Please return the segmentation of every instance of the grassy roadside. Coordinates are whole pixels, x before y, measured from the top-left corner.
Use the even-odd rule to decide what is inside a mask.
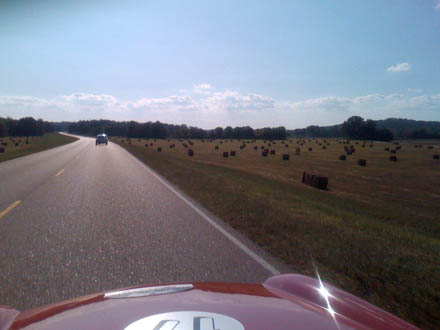
[[[16,147],[14,142],[13,142],[8,138],[3,138],[1,140],[9,144],[5,148],[5,152],[0,154],[0,162],[1,162],[28,155],[33,153],[38,152],[56,147],[66,144],[70,143],[77,140],[77,138],[55,133],[44,134],[42,137],[29,137],[29,144],[25,144],[26,138],[19,138],[21,137],[11,138],[15,141],[21,141]]]
[[[300,273],[315,276],[311,261],[313,257],[323,279],[371,302],[423,328],[434,328],[439,323],[440,291],[440,240],[424,225],[417,227],[400,222],[386,221],[393,218],[392,210],[380,207],[372,208],[361,201],[300,186],[241,170],[195,161],[188,158],[176,157],[169,153],[158,153],[153,149],[122,143],[121,145],[172,182],[215,214],[245,234],[272,254],[290,265]]]

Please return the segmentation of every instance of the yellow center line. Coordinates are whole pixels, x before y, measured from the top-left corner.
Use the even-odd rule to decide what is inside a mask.
[[[55,176],[57,176],[61,175],[64,171],[64,169],[60,170]]]
[[[0,213],[0,219],[1,219],[8,213],[20,204],[22,202],[19,200],[13,203],[3,211],[1,212]]]

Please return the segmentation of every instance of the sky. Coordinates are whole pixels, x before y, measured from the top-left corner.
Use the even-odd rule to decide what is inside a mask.
[[[1,0],[0,8],[0,116],[16,118],[27,116],[53,121],[66,121],[101,118],[119,120],[156,121],[210,128],[221,126],[250,126],[254,127],[283,126],[287,128],[337,124],[354,115],[375,119],[393,117],[423,120],[440,120],[440,0],[357,0],[251,1],[233,0],[211,1],[158,0],[126,1]]]

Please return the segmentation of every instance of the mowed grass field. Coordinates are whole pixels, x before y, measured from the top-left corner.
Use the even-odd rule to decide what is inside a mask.
[[[440,323],[440,161],[432,157],[440,152],[440,142],[424,141],[389,143],[352,141],[348,144],[336,139],[313,139],[280,141],[216,140],[191,140],[192,145],[186,140],[148,140],[111,138],[201,203],[209,210],[242,232],[299,273],[316,276],[314,264],[324,280],[365,299],[423,328],[436,328]],[[328,177],[328,190],[320,190],[301,183],[303,170]],[[353,146],[356,151],[340,161],[339,156],[345,154],[343,146]],[[236,151],[236,157],[222,157],[225,152]],[[366,159],[366,167],[357,165],[358,159]],[[290,154],[290,161],[282,160],[282,154]],[[261,147],[269,150],[267,157],[263,157]],[[187,149],[192,149],[195,154],[190,158]],[[390,161],[389,156],[397,156],[397,162]],[[397,150],[394,155],[384,149]],[[299,146],[300,155],[294,154]]]
[[[0,162],[12,159],[48,149],[63,145],[77,140],[77,138],[71,137],[56,133],[49,133],[42,136],[18,137],[6,137],[0,138]]]

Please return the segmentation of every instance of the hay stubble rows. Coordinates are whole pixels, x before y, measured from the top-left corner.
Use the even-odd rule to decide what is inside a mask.
[[[294,139],[286,141],[220,140],[142,140],[114,138],[113,139],[201,203],[209,210],[244,233],[261,246],[299,272],[314,276],[312,258],[324,279],[423,327],[431,327],[439,321],[440,281],[437,276],[440,272],[440,162],[434,158],[440,152],[440,144],[433,142],[400,142],[390,143],[325,139]],[[328,178],[328,190],[316,189],[302,183],[303,171]],[[162,148],[162,153],[145,146],[149,143]],[[194,153],[188,154],[189,144]],[[232,150],[236,155],[230,158]]]

